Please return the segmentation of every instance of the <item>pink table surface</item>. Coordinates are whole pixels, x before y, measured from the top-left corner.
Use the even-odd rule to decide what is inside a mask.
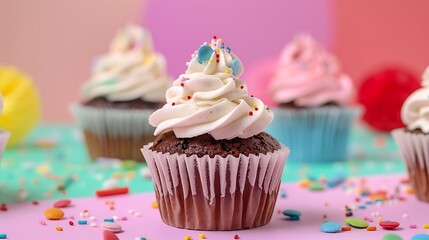
[[[371,217],[371,213],[379,212],[381,217],[385,220],[394,220],[401,223],[400,229],[393,231],[389,231],[379,228],[376,217],[370,225],[378,226],[377,232],[369,232],[364,229],[353,229],[349,232],[343,232],[331,234],[320,232],[319,228],[323,221],[323,215],[327,214],[328,219],[344,224],[345,204],[355,204],[356,194],[344,190],[344,186],[319,192],[314,192],[301,188],[295,183],[281,185],[287,192],[287,197],[278,199],[276,208],[272,221],[268,225],[255,229],[235,231],[195,231],[179,229],[167,226],[162,222],[157,209],[152,208],[151,203],[155,200],[154,193],[126,195],[104,198],[88,198],[72,199],[73,205],[64,209],[66,219],[55,221],[46,220],[47,226],[40,225],[39,221],[44,219],[43,211],[53,205],[53,201],[44,201],[36,205],[25,203],[8,204],[8,211],[0,211],[0,233],[6,233],[9,239],[47,239],[51,240],[102,239],[102,231],[98,226],[94,228],[87,225],[76,225],[81,211],[88,209],[90,216],[96,217],[95,222],[88,219],[88,223],[92,222],[101,223],[105,218],[109,218],[114,215],[128,217],[127,221],[118,221],[124,231],[117,236],[122,240],[133,240],[139,237],[147,237],[154,240],[184,239],[184,235],[190,235],[194,240],[198,238],[198,233],[205,233],[207,239],[216,240],[232,239],[235,234],[239,235],[241,240],[250,239],[315,239],[319,240],[352,239],[380,239],[387,233],[395,232],[405,239],[409,239],[417,233],[429,233],[429,229],[423,229],[421,225],[429,223],[429,205],[417,201],[413,195],[401,194],[407,198],[402,202],[389,202],[380,207],[375,204],[369,205],[363,210],[358,209],[354,211],[354,215],[362,218]],[[367,178],[368,185],[374,190],[387,189],[390,193],[398,186],[400,179],[405,175],[392,175]],[[302,212],[301,221],[287,221],[279,211],[286,209],[296,209]],[[115,209],[111,211],[105,203],[106,199],[115,201]],[[128,213],[130,209],[140,212],[141,216],[137,217]],[[74,216],[75,226],[69,226],[70,216]],[[418,229],[410,229],[409,224],[417,224]],[[64,231],[60,232],[54,229],[58,226],[63,227]],[[349,180],[348,185],[359,181],[355,180]],[[403,214],[407,214],[409,218],[403,218]]]

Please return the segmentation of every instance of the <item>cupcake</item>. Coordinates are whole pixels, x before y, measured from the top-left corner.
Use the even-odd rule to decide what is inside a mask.
[[[6,131],[0,130],[0,159],[2,155],[7,143],[10,136],[10,133]],[[0,116],[3,111],[3,98],[1,92],[0,95]]]
[[[408,97],[402,105],[401,114],[401,118],[406,127],[394,130],[392,132],[393,137],[405,161],[410,179],[416,196],[420,201],[429,202],[429,153],[428,149],[429,143],[429,115],[427,114],[429,109],[429,65],[422,77],[422,88],[418,89]]]
[[[126,27],[115,36],[111,44],[109,53],[97,59],[94,64],[91,79],[83,86],[82,93],[85,100],[80,104],[74,104],[71,109],[79,127],[83,130],[85,140],[90,157],[94,159],[101,157],[138,160],[144,160],[139,150],[141,146],[154,140],[153,134],[154,128],[148,124],[148,118],[154,111],[165,103],[165,92],[172,83],[166,72],[166,65],[164,57],[153,49],[150,33],[138,26],[131,25]]]
[[[162,220],[168,225],[180,228],[206,230],[227,230],[253,228],[267,224],[271,219],[279,188],[283,169],[289,150],[262,130],[273,120],[273,112],[257,98],[248,95],[246,83],[238,79],[243,71],[242,63],[229,47],[225,46],[220,38],[214,36],[210,44],[203,43],[194,53],[185,73],[180,76],[167,91],[165,105],[150,116],[149,123],[156,128],[155,133],[156,137],[155,141],[143,147],[142,152],[151,171],[158,204]]]
[[[279,59],[277,69],[271,82],[269,88],[272,97],[277,105],[274,111],[276,118],[267,131],[293,150],[289,159],[294,162],[330,162],[346,160],[349,135],[353,122],[357,115],[358,109],[347,106],[353,92],[353,85],[350,78],[342,73],[338,62],[335,57],[322,48],[310,35],[299,35],[290,43],[285,46]]]

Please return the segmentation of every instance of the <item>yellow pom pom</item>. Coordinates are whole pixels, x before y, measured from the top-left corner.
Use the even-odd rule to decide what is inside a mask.
[[[40,116],[40,99],[37,90],[28,76],[16,69],[9,67],[0,67],[0,91],[3,96],[4,104],[3,113],[0,114],[0,129],[11,132],[11,136],[8,143],[8,146],[13,145],[23,140],[34,127],[39,120]]]

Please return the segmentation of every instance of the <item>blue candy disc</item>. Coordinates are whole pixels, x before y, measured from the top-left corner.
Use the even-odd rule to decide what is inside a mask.
[[[242,67],[240,61],[237,59],[235,59],[231,62],[230,67],[231,69],[232,67],[233,75],[236,76],[240,75],[242,71]]]
[[[213,52],[212,48],[210,46],[204,45],[202,46],[198,49],[198,58],[203,61],[208,61],[210,58]]]
[[[414,236],[410,239],[413,240],[429,240],[429,235],[427,234],[418,234]]]
[[[320,230],[321,232],[330,233],[335,233],[341,230],[341,224],[340,224],[336,222],[326,222],[321,225]]]

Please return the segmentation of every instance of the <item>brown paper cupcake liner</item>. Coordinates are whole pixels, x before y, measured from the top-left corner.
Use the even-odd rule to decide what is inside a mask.
[[[162,220],[169,225],[180,228],[204,230],[230,230],[252,228],[267,224],[271,219],[276,201],[281,180],[281,176],[286,159],[289,153],[289,149],[283,146],[280,150],[265,154],[234,157],[230,156],[223,158],[219,156],[211,158],[207,155],[202,157],[173,154],[156,152],[149,149],[152,144],[142,147],[142,152],[150,168]]]
[[[153,132],[154,128],[148,124],[149,116],[155,111],[151,109],[135,110],[137,109],[123,109],[101,108],[86,106],[79,104],[72,104],[71,111],[75,118],[78,126],[83,132],[89,155],[94,160],[101,157],[116,158],[127,160],[130,159],[140,161],[145,161],[139,149],[144,145],[154,140]]]
[[[429,135],[421,133],[415,133],[409,132],[404,129],[397,129],[392,131],[392,135],[399,148],[402,155],[406,163],[408,173],[416,196],[420,201],[429,202]]]

